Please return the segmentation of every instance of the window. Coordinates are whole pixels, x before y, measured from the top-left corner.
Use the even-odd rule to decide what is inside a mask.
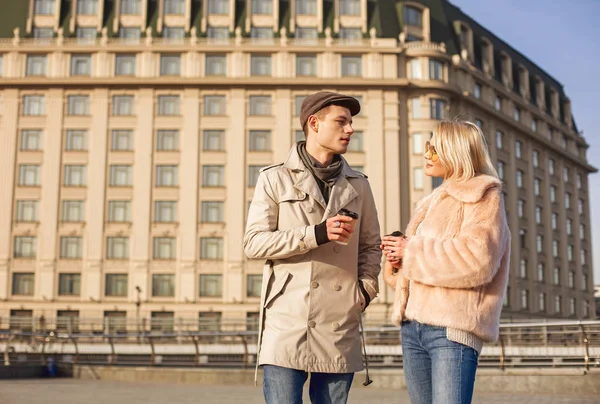
[[[229,12],[229,0],[208,0],[208,13],[211,14],[228,14]]]
[[[580,189],[582,188],[582,175],[578,173],[576,177],[577,184],[577,188]]]
[[[497,170],[499,178],[499,179],[504,180],[504,166],[505,166],[504,162],[500,161],[498,161],[497,164]]]
[[[222,297],[222,275],[218,274],[200,274],[199,279],[200,286],[199,289],[199,297]]]
[[[477,83],[475,83],[474,90],[474,94],[475,98],[480,99],[481,97],[481,85]]]
[[[496,148],[499,149],[503,149],[503,143],[504,137],[503,132],[499,131],[496,131]]]
[[[182,27],[164,27],[163,30],[162,35],[165,39],[167,43],[183,43],[185,36],[185,29]]]
[[[64,181],[63,186],[86,186],[86,175],[87,171],[85,165],[64,165]]]
[[[35,283],[34,273],[13,273],[12,278],[12,294],[14,295],[33,296]]]
[[[156,151],[176,151],[180,148],[178,146],[179,130],[158,130],[157,133]]]
[[[251,130],[249,133],[249,151],[271,151],[271,142],[270,140],[271,136],[271,131],[267,130]]]
[[[571,194],[569,193],[565,193],[565,207],[566,209],[570,209],[571,207]]]
[[[564,167],[563,170],[563,179],[565,183],[569,182],[569,169],[568,167]]]
[[[360,0],[339,0],[339,14],[342,15],[360,15]]]
[[[258,275],[251,274],[247,275],[247,297],[260,297],[261,293],[262,277],[262,275]]]
[[[521,158],[522,156],[522,144],[521,142],[517,140],[515,143],[515,152],[516,158]]]
[[[539,293],[538,301],[539,311],[543,312],[544,310],[545,312],[546,302],[546,294],[544,293]]]
[[[26,76],[46,76],[46,55],[27,55],[27,64],[25,72]]]
[[[515,108],[514,111],[514,120],[516,121],[520,121],[520,110],[519,108]]]
[[[130,222],[130,211],[131,201],[121,201],[115,200],[117,201],[108,201],[108,222]]]
[[[71,130],[67,130],[66,134],[65,151],[85,151],[88,149],[87,138],[87,130],[69,129]]]
[[[19,186],[40,186],[40,165],[33,165],[21,164],[19,167],[19,180],[18,182]]]
[[[423,168],[418,167],[420,168],[414,168],[413,173],[413,186],[415,190],[423,190],[424,175]]]
[[[413,134],[412,135],[412,153],[415,154],[420,155],[424,153],[424,146],[423,135],[420,133],[415,133]]]
[[[71,56],[71,63],[70,72],[71,76],[89,76],[91,73],[91,55],[87,54],[75,54]]]
[[[113,130],[111,133],[111,151],[133,151],[133,130]]]
[[[200,242],[200,260],[223,260],[223,238],[217,237],[201,237]]]
[[[542,209],[540,206],[536,206],[535,213],[535,219],[537,224],[541,224],[542,222]]]
[[[411,26],[422,27],[422,10],[418,8],[409,6],[404,6],[403,17],[404,15],[404,23]]]
[[[251,30],[250,35],[254,42],[272,43],[274,35],[272,27],[252,27]],[[255,4],[253,0],[253,5]]]
[[[555,312],[556,314],[560,314],[562,310],[561,305],[562,307],[562,300],[561,296],[555,296]]]
[[[416,80],[420,80],[423,78],[422,76],[421,59],[417,58],[413,59],[411,59],[410,64],[411,77]]]
[[[21,140],[20,151],[37,151],[42,149],[42,131],[38,129],[30,129],[26,130],[21,130]]]
[[[534,181],[534,195],[539,196],[541,192],[541,181],[539,178],[535,178]]]
[[[272,14],[272,0],[253,0],[252,3],[252,13],[255,14]]]
[[[494,102],[494,106],[497,111],[500,111],[502,106],[502,99],[498,96],[497,95]]]
[[[163,259],[165,260],[170,259],[175,259],[176,243],[176,238],[172,237],[153,237],[153,259]]]
[[[158,116],[171,116],[180,115],[180,97],[177,95],[158,95]]]
[[[250,116],[271,116],[271,96],[250,96],[249,98],[250,112],[249,110]]]
[[[523,188],[523,171],[519,170],[517,170],[516,173],[516,184],[518,188]]]
[[[581,279],[581,290],[586,291],[587,291],[588,278],[586,274],[582,274]]]
[[[14,240],[14,254],[13,254],[15,258],[36,258],[37,244],[36,237],[26,236],[17,236]]]
[[[220,187],[224,186],[224,166],[220,165],[203,165],[203,187]]]
[[[555,186],[551,186],[550,189],[550,201],[553,203],[557,202],[556,201],[556,188]]]
[[[536,237],[536,249],[538,253],[542,253],[543,251],[543,236],[539,234]]]
[[[179,76],[181,72],[181,55],[160,55],[160,76]]]
[[[175,274],[152,274],[152,297],[174,297],[175,293]]]
[[[344,77],[357,77],[362,75],[362,56],[341,56],[341,69],[342,67],[341,75]]]
[[[185,0],[165,0],[164,6],[165,10],[165,14],[182,15],[184,14],[185,10]]]
[[[134,76],[136,72],[136,55],[121,54],[117,54],[115,58],[115,76]]]
[[[225,134],[224,130],[204,130],[203,135],[203,151],[224,151],[225,139]]]
[[[537,168],[539,165],[539,152],[536,150],[534,150],[532,154],[532,162],[534,167]]]
[[[311,76],[313,77],[317,75],[317,59],[316,55],[296,55],[296,76]]]
[[[28,116],[36,116],[45,115],[45,97],[42,95],[27,95],[23,97],[23,115]]]
[[[141,29],[137,27],[120,27],[119,30],[119,38],[123,39],[123,42],[127,44],[139,44],[141,36]]]
[[[115,95],[113,97],[112,114],[115,116],[130,116],[134,115],[134,95]]]
[[[572,220],[568,218],[567,217],[566,224],[566,231],[567,235],[571,235],[572,233]]]
[[[121,0],[121,6],[120,13],[124,15],[136,15],[141,14],[141,0]]]
[[[318,32],[316,27],[296,27],[295,32],[295,42],[303,44],[318,44]],[[298,4],[298,1],[295,3]]]
[[[251,57],[251,67],[250,76],[271,76],[271,55],[256,55],[252,54]]]
[[[248,168],[248,187],[255,187],[260,173],[260,170],[265,166],[259,165],[250,165]]]
[[[510,286],[507,286],[506,288],[506,292],[504,296],[503,303],[503,307],[509,307],[511,298],[510,295]]]
[[[561,140],[561,146],[564,150],[565,149],[567,148],[567,144],[568,142],[566,136],[562,135]]]
[[[68,274],[59,274],[59,283],[58,296],[79,296],[80,294],[81,274],[70,273]]]
[[[537,132],[537,121],[536,119],[532,119],[531,123],[531,127],[532,131]]]
[[[529,306],[529,291],[527,290],[521,290],[521,309],[527,309]]]
[[[556,213],[552,213],[551,220],[551,226],[553,230],[556,230],[557,228],[558,215]]]
[[[316,4],[316,0],[296,0],[296,14],[301,15],[316,15],[317,9]]]
[[[174,165],[156,165],[156,187],[172,187],[178,185],[178,166]]]
[[[569,244],[568,246],[567,244],[567,260],[570,262],[574,261],[573,260],[573,245]]]
[[[38,43],[42,43],[46,44],[50,43],[54,36],[54,29],[51,27],[34,27],[33,30],[33,37],[37,40],[34,42]]]
[[[55,13],[55,4],[56,6],[55,0],[34,0],[34,14],[37,15],[51,15]]]
[[[85,205],[83,200],[63,200],[62,205],[62,222],[84,222],[85,209],[84,208]]]
[[[39,201],[35,200],[18,200],[16,208],[17,208],[16,218],[17,222],[38,222],[38,211]]]
[[[77,14],[80,15],[93,15],[97,13],[97,8],[98,0],[78,0],[77,3]]]
[[[177,222],[177,201],[155,201],[155,205],[154,220],[156,222]]]
[[[555,162],[554,160],[550,158],[548,161],[548,171],[550,175],[554,175],[555,171],[554,169],[555,167]]]
[[[97,28],[93,27],[76,27],[76,34],[77,42],[83,44],[93,44],[96,38],[98,33]]]
[[[584,214],[584,203],[583,199],[578,199],[578,212],[581,216],[582,215]]]
[[[201,221],[204,223],[224,223],[224,202],[220,201],[202,201],[201,206]]]
[[[517,213],[519,218],[523,218],[524,216],[524,209],[525,201],[519,198],[517,208]]]
[[[295,133],[294,137],[295,143],[305,140],[305,135],[303,130],[296,130]]]
[[[347,149],[350,152],[362,152],[364,151],[363,144],[363,131],[354,131]]]
[[[545,269],[544,264],[540,263],[539,263],[537,267],[538,272],[537,275],[537,279],[539,282],[543,282],[545,277],[544,275]]]
[[[129,237],[107,237],[107,250],[106,255],[107,259],[129,259]]]
[[[217,27],[209,26],[207,29],[207,37],[211,43],[222,43],[227,44],[229,41],[229,37],[230,35],[228,27]]]
[[[557,258],[559,255],[559,244],[558,240],[553,240],[552,243],[552,247],[553,257]]]
[[[307,96],[295,96],[295,109],[294,116],[300,116],[302,104],[306,97]]]
[[[586,238],[585,235],[585,226],[584,224],[580,224],[579,227],[579,236],[582,240]]]
[[[580,251],[580,264],[582,265],[586,265],[586,251],[587,250],[583,249],[581,250]]]
[[[569,313],[572,317],[573,316],[576,314],[576,299],[574,298],[570,298],[569,301]]]
[[[527,278],[527,260],[523,259],[521,259],[520,262],[520,278],[525,279]]]
[[[411,115],[413,119],[417,119],[421,118],[421,109],[420,100],[417,96],[416,98],[412,98],[410,99],[411,111]]]
[[[225,76],[227,71],[226,64],[226,55],[206,55],[206,76]]]
[[[360,28],[356,28],[340,27],[339,36],[340,40],[347,43],[353,43],[360,42],[362,38],[362,33]]]
[[[128,295],[128,274],[106,274],[105,281],[105,296],[110,297],[124,297]]]
[[[445,100],[437,99],[431,99],[430,102],[430,115],[431,119],[445,119],[446,117],[447,104]]]
[[[64,236],[60,238],[60,259],[78,259],[82,258],[82,237],[74,236]]]
[[[430,60],[429,63],[429,78],[432,80],[444,80],[444,66],[443,62],[436,60]]]
[[[204,96],[204,115],[209,116],[222,116],[226,115],[226,97],[223,95],[213,95],[209,96]]]
[[[110,186],[115,187],[127,187],[132,186],[132,165],[110,165]]]
[[[83,115],[90,115],[89,96],[85,95],[71,95],[67,97],[68,103],[68,115],[80,116]]]

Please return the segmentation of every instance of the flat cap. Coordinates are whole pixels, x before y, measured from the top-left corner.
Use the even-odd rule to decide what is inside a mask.
[[[352,116],[357,115],[360,111],[361,107],[359,102],[356,98],[333,92],[322,91],[310,95],[305,98],[301,106],[300,117],[301,128],[304,129],[308,119],[312,115],[316,113],[320,110],[330,105],[339,105],[348,108]]]

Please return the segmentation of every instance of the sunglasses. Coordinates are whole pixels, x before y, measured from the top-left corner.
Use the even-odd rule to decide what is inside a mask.
[[[429,159],[433,162],[437,161],[439,157],[436,151],[435,146],[431,145],[429,141],[428,140],[425,144],[425,154],[429,153],[430,154],[430,158]]]

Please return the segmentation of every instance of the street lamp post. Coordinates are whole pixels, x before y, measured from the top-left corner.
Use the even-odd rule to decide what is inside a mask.
[[[142,291],[140,287],[136,286],[137,297],[136,302],[136,313],[137,333],[137,339],[138,345],[140,342],[140,335],[141,331],[140,326],[140,315],[141,301],[141,297],[140,295]]]

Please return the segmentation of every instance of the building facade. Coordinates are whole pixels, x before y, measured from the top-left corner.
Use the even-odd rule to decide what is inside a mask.
[[[587,143],[578,132],[567,96],[558,82],[447,1],[292,0],[284,2],[265,0],[32,0],[1,6],[0,84],[0,316],[8,327],[8,318],[48,318],[50,328],[54,318],[133,319],[172,324],[174,319],[232,321],[257,318],[263,263],[246,260],[241,248],[246,216],[259,168],[284,160],[295,141],[303,138],[298,117],[303,96],[324,88],[354,95],[362,102],[347,158],[351,165],[370,176],[383,233],[405,228],[416,202],[440,183],[424,177],[423,147],[439,119],[457,116],[475,121],[486,133],[492,157],[505,184],[507,215],[513,235],[510,282],[503,316],[510,318],[594,318],[594,285],[591,255],[588,174],[595,171],[586,160]],[[388,321],[394,293],[381,282],[381,295],[368,311],[367,318],[380,324]]]

